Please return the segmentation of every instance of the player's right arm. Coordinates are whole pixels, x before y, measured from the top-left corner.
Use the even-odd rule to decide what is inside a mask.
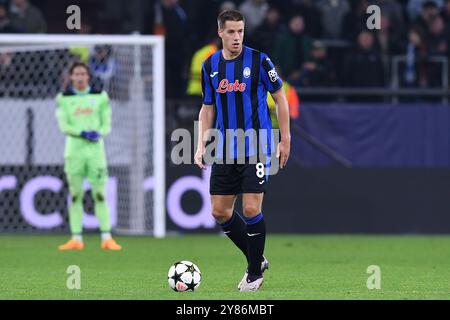
[[[56,99],[57,105],[56,116],[58,123],[58,124],[60,131],[66,135],[77,136],[78,138],[81,134],[81,130],[70,123],[69,119],[69,115],[67,113],[67,108],[65,108],[65,102],[64,98],[62,94],[59,94]]]
[[[215,115],[214,106],[213,108],[214,100],[214,91],[210,77],[205,68],[205,64],[203,64],[201,74],[202,82],[203,104],[199,114],[198,133],[197,149],[196,153],[194,157],[195,164],[202,169],[206,168],[203,162],[203,156],[205,152],[205,147],[207,139],[207,131],[212,127]]]
[[[203,156],[205,152],[205,146],[207,139],[207,132],[212,126],[215,115],[215,113],[213,105],[207,105],[203,104],[199,114],[198,129],[198,133],[197,150],[194,159],[195,163],[202,169],[206,168],[203,162]]]

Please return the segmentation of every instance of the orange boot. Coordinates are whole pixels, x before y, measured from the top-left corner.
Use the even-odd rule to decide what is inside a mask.
[[[73,239],[70,240],[64,244],[59,246],[58,248],[60,251],[75,250],[83,250],[84,246],[84,243]]]
[[[122,249],[122,247],[118,244],[116,242],[113,238],[108,238],[108,239],[103,241],[101,245],[101,248],[107,250],[112,250],[117,251]]]

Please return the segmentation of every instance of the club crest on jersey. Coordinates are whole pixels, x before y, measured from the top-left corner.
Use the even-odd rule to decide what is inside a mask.
[[[236,79],[234,83],[228,83],[230,82],[226,79],[222,79],[224,80],[221,80],[218,87],[216,91],[219,93],[223,93],[235,91],[236,92],[237,91],[244,92],[246,87],[246,84],[244,83],[239,83],[238,79],[237,81]]]
[[[243,71],[243,75],[245,78],[249,78],[251,74],[251,69],[249,67],[245,67]]]
[[[268,73],[271,82],[276,82],[278,79],[278,75],[274,67],[273,69],[269,70]]]

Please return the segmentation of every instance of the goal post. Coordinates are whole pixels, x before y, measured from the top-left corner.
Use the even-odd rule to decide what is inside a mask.
[[[112,132],[104,139],[110,175],[107,188],[114,229],[117,233],[130,234],[150,234],[156,237],[164,237],[166,233],[165,184],[165,101],[164,38],[160,36],[124,35],[34,35],[2,34],[0,38],[0,133],[8,137],[0,142],[1,150],[12,150],[0,154],[0,178],[15,176],[17,180],[16,188],[22,187],[37,176],[46,178],[62,170],[63,160],[64,138],[57,128],[54,114],[56,93],[62,91],[68,83],[67,70],[71,63],[78,61],[86,62],[91,66],[95,85],[109,93],[112,112]],[[34,202],[45,203],[38,208],[29,208],[22,203],[22,189],[20,199],[12,199],[10,193],[3,211],[4,220],[0,218],[0,231],[32,231],[40,228],[38,219],[44,229],[61,230],[62,222],[57,224],[56,213],[63,219],[67,216],[66,200],[61,201],[61,188],[55,187],[55,191],[38,193]],[[49,214],[37,217],[43,211],[55,214],[52,223]],[[85,215],[86,224],[94,218]],[[0,201],[2,196],[2,190],[0,186]]]

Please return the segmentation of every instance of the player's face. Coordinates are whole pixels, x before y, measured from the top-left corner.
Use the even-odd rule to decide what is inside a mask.
[[[241,52],[244,36],[244,21],[226,21],[224,25],[223,29],[219,29],[218,33],[220,38],[222,39],[223,47],[226,50],[234,54]]]
[[[81,91],[87,88],[89,84],[89,74],[85,67],[80,66],[75,68],[74,69],[70,77],[72,84],[74,88]]]

